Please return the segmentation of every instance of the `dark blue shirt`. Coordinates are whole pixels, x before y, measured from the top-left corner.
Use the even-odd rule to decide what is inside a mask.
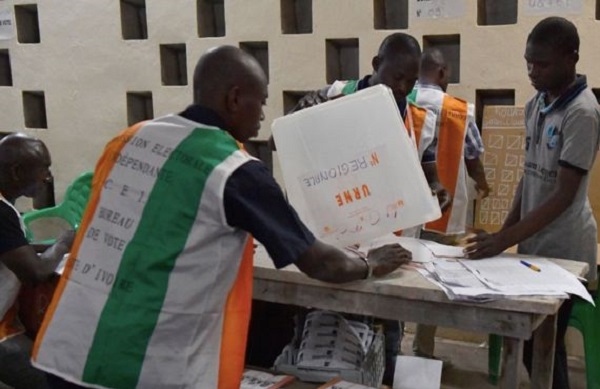
[[[0,255],[1,255],[18,248],[29,244],[21,228],[19,217],[15,211],[8,205],[4,201],[0,201]]]
[[[295,262],[315,241],[315,237],[302,222],[295,211],[286,200],[283,193],[266,166],[257,159],[244,164],[234,171],[227,181],[224,192],[224,205],[227,222],[230,226],[244,230],[250,233],[260,242],[264,245],[277,268],[283,267]],[[179,115],[185,118],[195,122],[226,129],[226,125],[216,112],[204,107],[192,105]]]

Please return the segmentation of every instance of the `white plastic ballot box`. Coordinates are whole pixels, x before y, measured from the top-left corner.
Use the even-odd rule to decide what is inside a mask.
[[[362,243],[391,232],[416,226],[441,217],[440,208],[427,183],[419,161],[414,141],[410,138],[390,89],[381,84],[345,97],[315,106],[275,120],[272,129],[289,201],[309,228],[319,239],[339,247],[356,243]]]

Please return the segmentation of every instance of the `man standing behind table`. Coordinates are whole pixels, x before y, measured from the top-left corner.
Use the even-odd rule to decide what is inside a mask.
[[[393,33],[385,38],[380,45],[377,54],[372,60],[372,74],[366,76],[359,80],[338,80],[323,89],[309,93],[300,100],[294,110],[299,110],[348,95],[372,86],[380,84],[386,85],[391,89],[411,139],[415,142],[416,151],[426,178],[433,192],[437,195],[440,206],[443,212],[451,203],[453,198],[440,182],[437,170],[435,150],[435,128],[436,118],[433,112],[418,106],[407,100],[407,96],[414,86],[419,76],[419,66],[421,58],[421,47],[415,38],[405,33]],[[383,383],[392,386],[395,366],[396,356],[400,351],[400,346],[402,335],[400,325],[397,321],[389,320],[383,320],[386,348],[386,365]],[[403,230],[402,236],[417,237],[420,232],[421,226]]]
[[[70,249],[74,235],[72,231],[64,233],[55,244],[38,256],[33,248],[26,239],[24,226],[20,214],[14,206],[16,200],[23,196],[34,198],[53,177],[50,171],[51,159],[48,150],[42,141],[23,134],[10,134],[0,140],[0,381],[16,389],[42,389],[48,387],[44,373],[31,366],[30,359],[33,342],[26,336],[24,327],[18,319],[17,295],[22,284],[32,284],[43,281],[49,278],[62,258]]]
[[[437,118],[434,138],[438,140],[435,148],[437,167],[441,184],[448,189],[453,199],[452,204],[443,214],[441,218],[425,225],[420,238],[443,242],[464,232],[467,226],[467,217],[469,201],[468,194],[468,174],[475,182],[480,199],[488,196],[489,190],[480,156],[484,150],[479,130],[475,122],[473,105],[446,93],[450,76],[450,69],[440,49],[433,48],[424,51],[421,60],[419,79],[408,99],[418,105],[434,112]],[[417,324],[413,346],[413,352],[419,357],[434,358],[434,340],[437,326]],[[447,360],[444,367],[448,366]]]
[[[278,269],[293,263],[308,276],[327,282],[347,282],[390,273],[411,258],[410,253],[397,244],[369,252],[368,259],[349,254],[317,240],[299,219],[265,166],[242,150],[240,144],[257,135],[264,116],[262,110],[267,98],[267,79],[260,66],[252,56],[233,46],[220,46],[206,52],[199,60],[194,73],[194,103],[184,111],[134,125],[110,141],[96,166],[90,200],[69,262],[36,341],[33,358],[35,365],[49,373],[52,388],[212,388],[239,389],[245,358],[245,348],[252,293],[252,235],[264,245]]]
[[[323,89],[309,93],[300,100],[294,110],[295,111],[319,104],[326,101],[348,95],[375,85],[382,84],[387,86],[391,89],[409,134],[416,146],[421,166],[431,189],[437,195],[442,212],[451,204],[452,199],[447,189],[440,183],[435,158],[435,124],[436,118],[434,113],[418,106],[407,100],[407,96],[413,88],[419,76],[419,66],[421,55],[421,49],[419,44],[413,36],[403,33],[395,33],[386,37],[380,45],[377,55],[373,57],[372,62],[373,73],[358,80],[338,80]],[[411,236],[415,236],[418,229],[411,229]]]
[[[587,276],[589,281],[596,280],[597,227],[588,198],[590,174],[600,143],[600,109],[584,75],[577,74],[576,65],[579,59],[579,35],[574,24],[562,17],[549,17],[539,22],[528,36],[524,55],[531,83],[538,92],[525,106],[526,142],[524,173],[515,194],[513,205],[500,231],[493,234],[482,232],[470,240],[466,252],[470,258],[483,258],[496,255],[518,243],[518,253],[588,262],[591,269]],[[572,306],[572,300],[566,300],[558,311],[553,388],[560,389],[569,388],[567,360],[564,339]],[[532,341],[525,341],[524,360],[527,369],[531,374],[532,352]]]

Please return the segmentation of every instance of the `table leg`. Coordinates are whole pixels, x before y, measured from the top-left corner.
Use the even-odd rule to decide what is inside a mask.
[[[557,315],[552,315],[546,317],[539,327],[533,332],[533,357],[532,364],[531,389],[548,389],[552,388],[555,347],[555,343],[557,324]]]
[[[520,372],[522,367],[523,341],[522,339],[512,338],[505,336],[503,339],[502,373],[500,379],[500,388],[505,389],[515,389],[519,387],[520,379]]]

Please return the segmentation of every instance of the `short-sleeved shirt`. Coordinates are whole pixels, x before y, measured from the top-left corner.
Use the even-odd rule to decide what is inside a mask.
[[[227,181],[224,193],[224,203],[226,218],[229,225],[249,232],[260,242],[264,245],[277,268],[281,268],[295,262],[315,241],[315,237],[299,218],[296,212],[286,200],[283,193],[266,166],[257,159],[246,163],[234,171]],[[208,108],[192,105],[179,115],[195,122],[222,128],[228,128],[220,117],[213,111]]]
[[[13,250],[29,244],[23,231],[19,214],[16,210],[3,199],[0,199],[0,256]],[[13,305],[20,287],[20,283],[15,274],[2,263],[0,261],[0,323],[4,318],[5,314]]]
[[[14,209],[3,200],[0,200],[0,255],[13,250],[22,246],[28,245],[28,242],[23,232],[18,214]]]
[[[539,93],[525,106],[526,134],[526,152],[522,191],[521,217],[535,209],[548,198],[554,189],[557,181],[559,167],[574,169],[584,174],[572,204],[550,224],[528,239],[518,244],[520,253],[582,261],[590,264],[589,280],[596,279],[597,227],[587,195],[590,178],[589,172],[595,160],[600,143],[600,110],[595,97],[587,85],[585,76],[578,75],[574,85],[550,105],[545,105],[545,93]]]

